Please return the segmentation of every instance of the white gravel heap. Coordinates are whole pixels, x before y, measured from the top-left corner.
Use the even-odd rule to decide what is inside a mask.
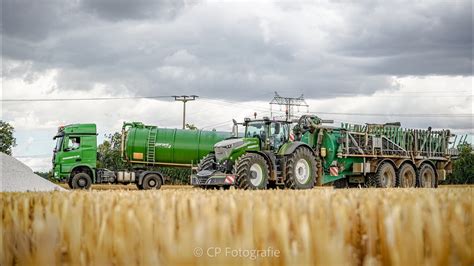
[[[33,173],[31,169],[23,163],[12,157],[3,153],[0,153],[1,168],[0,171],[0,192],[15,192],[38,191],[66,191],[65,189]]]

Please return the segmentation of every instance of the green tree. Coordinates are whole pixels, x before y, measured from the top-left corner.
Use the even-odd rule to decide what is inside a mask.
[[[115,171],[119,170],[123,170],[126,164],[122,160],[120,152],[121,138],[121,133],[116,132],[112,134],[105,135],[106,138],[103,143],[98,146],[98,164],[97,162],[99,168],[106,168]]]
[[[453,174],[449,175],[446,181],[450,184],[474,184],[474,155],[472,146],[466,143],[458,146],[458,150],[461,152],[458,159],[454,161],[453,168]]]
[[[12,148],[17,145],[16,144],[16,138],[13,136],[14,130],[13,126],[12,126],[8,123],[1,120],[0,121],[0,152],[10,155],[12,154]]]

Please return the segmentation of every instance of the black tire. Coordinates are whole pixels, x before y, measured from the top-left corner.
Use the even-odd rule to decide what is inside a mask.
[[[162,185],[162,181],[161,177],[157,174],[147,174],[143,179],[142,187],[146,190],[153,189],[160,189],[161,185]]]
[[[347,178],[341,178],[343,179],[339,179],[333,182],[333,187],[336,189],[342,189],[349,188],[349,186]]]
[[[396,186],[399,187],[405,188],[416,187],[417,179],[417,174],[415,169],[411,164],[407,163],[405,163],[398,169],[397,174]]]
[[[379,167],[375,175],[370,176],[369,178],[370,186],[374,186],[380,188],[391,188],[396,186],[396,174],[395,169],[392,164],[388,162],[383,162]]]
[[[140,185],[137,181],[136,184],[136,185],[139,190],[143,190],[144,188],[143,189],[143,184]]]
[[[216,158],[215,159],[215,154],[211,153],[202,158],[198,164],[197,172],[198,170],[198,172],[202,170],[211,170],[215,168]]]
[[[429,164],[424,163],[426,164],[422,164],[418,172],[418,176],[417,181],[419,187],[429,188],[433,188],[437,187],[437,180],[436,173],[433,167]]]
[[[269,173],[269,168],[267,162],[264,157],[258,154],[252,153],[246,153],[239,158],[236,162],[234,166],[234,172],[237,176],[236,181],[236,186],[241,189],[250,189],[254,190],[259,189],[265,189],[267,188]],[[258,170],[261,170],[259,179]],[[252,166],[254,168],[252,171]],[[257,180],[260,179],[260,182]]]
[[[92,181],[91,177],[86,173],[81,172],[74,175],[70,181],[70,186],[74,189],[88,189],[91,187]]]
[[[72,178],[68,178],[67,183],[70,189],[74,189],[71,182],[72,180]]]
[[[291,154],[287,156],[286,165],[286,170],[285,187],[292,189],[310,189],[314,187],[316,181],[317,171],[316,160],[313,154],[309,149],[305,148],[299,148]]]

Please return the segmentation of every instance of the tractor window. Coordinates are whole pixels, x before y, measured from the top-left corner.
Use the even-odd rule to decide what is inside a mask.
[[[263,122],[251,122],[247,125],[245,137],[247,138],[258,137],[264,139],[265,133],[265,126]]]
[[[286,125],[281,123],[272,123],[270,127],[270,140],[272,147],[276,150],[283,144],[286,138],[285,135],[287,133],[286,129]]]
[[[74,150],[79,148],[80,146],[80,137],[70,137],[68,142],[68,146],[67,149],[70,150]]]

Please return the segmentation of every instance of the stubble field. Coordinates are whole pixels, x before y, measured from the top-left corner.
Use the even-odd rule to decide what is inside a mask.
[[[220,190],[208,191],[200,189],[167,187],[158,191],[131,191],[127,190],[36,193],[2,193],[1,248],[0,265],[56,265],[60,264],[75,265],[217,265],[240,264],[279,265],[470,265],[474,264],[473,249],[473,187],[447,187],[436,189],[315,189],[303,191],[282,190],[262,191]]]

